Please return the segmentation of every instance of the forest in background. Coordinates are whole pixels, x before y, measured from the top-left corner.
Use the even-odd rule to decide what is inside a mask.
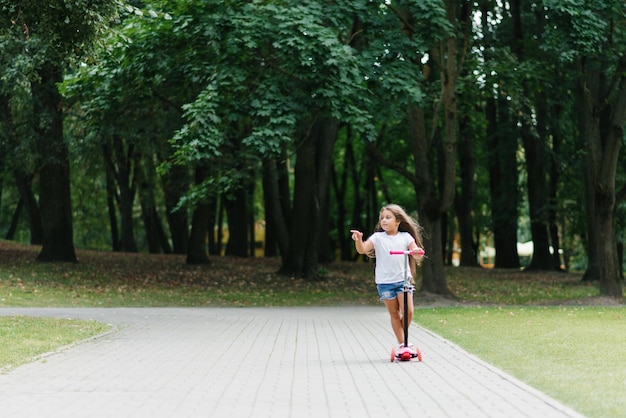
[[[186,254],[187,264],[206,263],[210,253],[246,257],[255,255],[259,224],[263,229],[265,257],[281,257],[281,272],[316,279],[321,262],[356,259],[347,230],[355,228],[371,233],[384,202],[402,205],[422,223],[428,257],[423,266],[423,291],[449,295],[444,269],[456,252],[462,266],[479,266],[481,249],[494,247],[496,268],[521,268],[517,242],[532,241],[534,255],[524,267],[529,270],[584,269],[586,280],[598,280],[602,294],[622,297],[623,236],[626,230],[626,164],[622,149],[626,119],[626,8],[622,1],[386,1],[382,2],[258,1],[45,1],[13,2],[0,0],[2,48],[0,94],[0,232],[7,238],[41,245],[40,261],[76,261],[74,247],[114,251]]]

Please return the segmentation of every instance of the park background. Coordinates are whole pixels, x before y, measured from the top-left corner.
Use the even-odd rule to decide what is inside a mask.
[[[186,264],[210,264],[210,255],[245,257],[262,256],[280,258],[280,274],[314,281],[323,276],[325,262],[356,260],[348,230],[373,231],[381,205],[398,202],[422,224],[427,257],[420,272],[422,291],[452,297],[446,278],[446,265],[477,266],[487,263],[501,269],[536,271],[582,271],[582,280],[596,282],[602,295],[622,299],[626,180],[623,146],[626,117],[625,6],[621,1],[568,2],[476,1],[323,2],[315,1],[64,1],[0,2],[2,48],[0,94],[1,173],[0,230],[6,239],[42,246],[37,260],[77,262],[76,248],[106,251],[182,254]],[[521,253],[518,244],[532,242],[532,257]]]

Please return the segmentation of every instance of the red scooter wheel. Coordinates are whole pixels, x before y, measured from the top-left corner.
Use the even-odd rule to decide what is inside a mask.
[[[417,356],[418,361],[421,362],[422,360],[422,354],[419,348],[416,348]]]
[[[394,347],[392,347],[391,352],[390,361],[393,362],[395,361],[396,357],[396,348]]]

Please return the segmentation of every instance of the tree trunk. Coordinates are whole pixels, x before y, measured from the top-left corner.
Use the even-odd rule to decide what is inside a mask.
[[[63,111],[61,96],[57,88],[57,84],[63,81],[63,73],[60,64],[46,62],[39,71],[40,81],[31,83],[31,88],[33,99],[33,109],[35,117],[34,129],[37,136],[37,149],[40,161],[39,172],[40,191],[39,196],[43,234],[41,251],[37,257],[38,261],[52,262],[56,261],[77,262],[73,240],[73,230],[70,189],[69,158],[68,148],[63,135]]]
[[[557,195],[559,180],[559,169],[554,157],[556,155],[560,155],[561,151],[560,147],[561,143],[561,139],[560,132],[558,127],[552,127],[552,149],[553,155],[549,160],[549,173],[550,171],[548,186],[549,192],[549,203],[548,216],[550,241],[553,248],[552,259],[553,269],[558,271],[563,269],[562,264],[565,265],[565,262],[561,263],[561,256],[560,252],[561,246],[561,241],[559,236],[557,216],[557,211],[558,195]],[[560,105],[552,114],[561,114]]]
[[[487,158],[488,164],[493,226],[494,246],[496,254],[495,267],[500,268],[519,268],[520,264],[517,249],[517,230],[519,194],[517,183],[517,161],[516,157],[517,145],[516,137],[507,130],[510,122],[508,116],[509,109],[505,99],[496,100],[488,97],[486,109],[488,125],[487,130]]]
[[[312,133],[303,138],[297,148],[295,170],[295,180],[293,210],[288,251],[283,258],[280,273],[286,275],[292,275],[314,279],[317,274],[317,242],[316,232],[319,222],[315,209],[317,200],[316,195],[317,190],[315,182],[316,177],[315,168],[315,152],[319,138]]]
[[[623,289],[621,281],[621,269],[618,263],[617,245],[614,222],[614,206],[615,198],[614,193],[609,192],[604,194],[601,190],[596,190],[596,215],[595,224],[599,231],[601,231],[602,238],[599,242],[598,255],[598,261],[600,277],[599,284],[601,294],[621,299],[623,298]]]
[[[317,158],[316,166],[319,203],[320,225],[319,229],[318,252],[318,261],[324,263],[329,263],[335,259],[335,255],[330,236],[330,207],[329,202],[332,173],[332,168],[334,164],[333,155],[333,150],[336,142],[338,131],[338,121],[335,119],[328,119],[323,121],[320,130],[321,139],[318,143]]]
[[[547,142],[547,125],[546,120],[547,110],[546,97],[540,92],[532,93],[532,87],[528,87],[528,80],[522,80],[524,95],[530,100],[535,99],[535,112],[527,105],[523,104],[520,110],[521,116],[521,135],[524,147],[527,171],[527,189],[528,197],[531,235],[533,243],[533,253],[530,263],[525,269],[532,270],[552,270],[553,266],[549,248],[548,219],[548,193],[546,181],[545,149]],[[522,21],[523,8],[521,0],[512,0],[510,4],[513,33],[511,40],[511,49],[521,64],[526,60],[524,45],[525,39]],[[543,19],[540,15],[537,24],[537,33],[541,36],[543,25]]]
[[[460,127],[461,137],[459,143],[459,160],[460,178],[461,186],[455,197],[455,211],[457,215],[461,250],[460,261],[460,266],[478,266],[477,251],[477,245],[473,239],[473,213],[475,183],[474,179],[475,171],[474,144],[469,132],[469,121],[464,121]],[[453,248],[449,247],[451,253]]]
[[[373,179],[368,176],[369,172],[369,168],[374,163],[369,153],[362,153],[358,159],[355,153],[354,147],[349,147],[350,153],[346,155],[347,161],[345,169],[349,171],[349,176],[353,185],[353,205],[352,209],[350,229],[355,229],[363,231],[373,229],[375,225],[370,222],[370,212],[367,198],[370,194],[370,188],[375,189],[373,183]],[[350,248],[355,246],[350,238]],[[377,204],[375,207],[378,212],[380,209]],[[358,253],[353,256],[359,258]],[[365,213],[365,222],[362,214]],[[366,259],[364,256],[360,258]]]
[[[276,246],[283,257],[287,254],[289,241],[289,231],[287,222],[287,218],[283,212],[283,206],[281,202],[281,194],[279,184],[279,177],[277,163],[274,158],[266,158],[263,164],[263,179],[264,201],[266,220],[266,235],[265,256],[276,256]]]
[[[226,210],[228,222],[228,228],[229,236],[225,254],[231,256],[246,257],[250,256],[249,251],[249,247],[250,237],[248,235],[250,204],[250,198],[249,191],[242,187],[235,191],[233,199],[225,199],[224,203]]]
[[[191,230],[189,237],[189,242],[187,246],[188,250],[186,260],[186,264],[209,264],[209,261],[207,253],[207,237],[209,226],[209,212],[210,208],[208,203],[200,203],[194,208],[193,212]]]
[[[119,194],[116,199],[119,206],[120,218],[120,251],[127,252],[137,252],[138,250],[135,239],[134,232],[134,218],[133,214],[135,194],[137,185],[135,181],[136,177],[135,170],[137,170],[138,155],[133,144],[125,145],[121,137],[114,135],[111,139],[112,143],[104,145],[104,154],[105,163],[108,167],[115,180]]]
[[[224,215],[225,211],[224,206],[224,197],[220,195],[216,196],[208,196],[210,209],[209,212],[209,237],[208,242],[209,250],[209,254],[218,256],[222,255],[223,245],[224,231],[223,227],[224,223]]]
[[[10,224],[5,235],[5,239],[10,240],[14,240],[18,228],[20,216],[22,212],[24,205],[23,199],[20,197],[16,206],[12,216]]]
[[[112,249],[115,253],[121,251],[119,229],[117,219],[117,214],[118,196],[116,192],[116,186],[111,164],[105,164],[106,186],[106,198],[109,217],[109,221],[111,236]]]
[[[27,213],[30,233],[30,241],[31,245],[41,245],[43,241],[43,230],[39,206],[32,190],[32,181],[31,176],[26,174],[23,170],[16,168],[14,171],[14,176],[23,206]]]
[[[8,168],[7,161],[9,155],[10,145],[15,142],[15,130],[12,121],[9,102],[9,96],[5,94],[0,94],[0,173],[6,172]],[[2,200],[4,185],[4,177],[0,175],[0,207],[2,207]]]
[[[485,106],[487,167],[489,175],[489,189],[491,204],[492,227],[495,253],[495,267],[502,268],[520,268],[520,263],[517,251],[518,193],[517,178],[517,164],[515,152],[517,148],[516,137],[505,129],[510,126],[508,104],[505,98],[488,93]],[[491,6],[490,2],[484,1],[480,3],[483,32],[489,36],[488,42],[493,42],[493,33],[490,29],[489,15]],[[488,67],[493,60],[491,49],[488,45],[485,49],[485,60]],[[489,77],[485,83],[496,86],[499,80]],[[498,91],[496,95],[503,95],[503,91]]]
[[[333,164],[332,171],[332,189],[334,193],[334,198],[336,206],[336,216],[337,242],[340,252],[340,259],[343,261],[351,261],[354,245],[347,232],[345,232],[356,227],[351,225],[347,225],[347,214],[348,210],[346,205],[347,189],[348,180],[353,152],[351,131],[348,127],[345,141],[344,160],[339,165],[341,168],[340,173]],[[358,183],[354,183],[355,196],[359,188]],[[358,229],[363,231],[362,226]]]
[[[187,253],[186,264],[209,264],[207,252],[207,236],[210,228],[209,215],[210,209],[208,201],[197,203],[193,211],[191,230],[189,236],[189,241],[187,245]],[[195,169],[195,180],[196,184],[201,184],[207,176],[207,168],[202,166]]]
[[[617,83],[608,83],[604,72],[606,67],[602,63],[589,59],[579,65],[579,79],[577,85],[577,94],[579,113],[579,130],[581,137],[581,142],[585,147],[585,166],[589,173],[589,179],[584,182],[589,189],[585,190],[586,206],[594,213],[586,215],[591,224],[588,228],[590,234],[589,249],[597,254],[597,265],[601,294],[621,299],[623,295],[615,234],[615,215],[616,193],[615,183],[619,152],[623,141],[626,118],[626,58],[621,58],[615,74]],[[592,238],[595,244],[592,248]],[[586,273],[585,278],[590,279]]]
[[[141,213],[144,226],[149,253],[154,254],[162,253],[169,254],[172,252],[157,210],[157,206],[154,191],[156,187],[156,182],[155,178],[156,174],[154,165],[151,156],[147,156],[143,161],[142,167],[137,169],[139,180],[138,178],[139,191],[138,195],[141,208]]]
[[[173,254],[186,254],[188,241],[189,230],[187,210],[183,208],[175,210],[181,198],[189,188],[190,178],[187,168],[177,165],[173,165],[170,171],[162,176],[162,185],[164,192],[165,199],[166,217],[169,227],[173,250]]]
[[[595,183],[593,179],[597,167],[594,163],[597,151],[595,151],[596,144],[594,138],[599,138],[599,122],[595,121],[597,113],[594,102],[599,95],[599,89],[600,69],[591,67],[587,69],[587,73],[594,72],[587,75],[588,81],[581,76],[576,86],[576,98],[578,114],[579,145],[586,153],[582,163],[582,173],[586,227],[587,258],[588,262],[582,281],[595,281],[600,280],[601,275],[599,262],[600,230],[596,224]],[[582,73],[582,67],[578,73]]]
[[[456,188],[456,163],[458,142],[457,135],[458,126],[457,99],[455,89],[467,49],[468,35],[462,32],[463,25],[470,25],[471,5],[467,4],[460,5],[456,0],[446,0],[445,4],[448,21],[457,29],[456,36],[451,36],[441,41],[437,48],[433,48],[433,58],[440,72],[440,102],[442,115],[436,110],[433,116],[432,130],[429,139],[426,133],[423,111],[420,111],[421,116],[411,118],[411,143],[413,144],[414,170],[416,174],[416,180],[413,185],[416,192],[420,220],[425,228],[425,249],[428,256],[424,265],[422,283],[422,290],[436,293],[440,295],[449,296],[453,295],[448,287],[443,262],[442,218],[454,203]],[[433,174],[426,176],[428,172],[435,173],[433,162],[428,160],[428,150],[437,132],[436,127],[441,115],[443,128],[441,156],[437,162],[440,175],[435,179]]]
[[[420,290],[445,296],[454,296],[447,284],[444,266],[442,228],[441,222],[442,216],[449,208],[453,202],[455,186],[455,170],[448,168],[442,170],[443,178],[439,180],[448,183],[437,197],[436,188],[436,183],[431,173],[434,171],[433,164],[429,155],[429,143],[426,133],[425,119],[423,110],[411,106],[409,110],[409,117],[410,129],[409,136],[412,147],[415,175],[413,179],[413,186],[415,190],[420,223],[423,228],[423,242],[426,255],[422,269],[422,286]],[[454,138],[444,139],[444,148],[446,152],[440,156],[444,159],[438,162],[442,165],[456,165],[456,134],[454,129]],[[454,113],[445,118],[445,123],[456,123],[456,106],[448,110]],[[453,131],[449,129],[446,135],[453,135]]]
[[[443,261],[442,246],[441,219],[434,219],[431,217],[424,216],[420,217],[424,235],[430,238],[427,243],[423,243],[427,250],[427,255],[422,264],[422,284],[420,292],[426,292],[446,296],[452,296],[452,293],[448,287],[445,277],[445,271]]]
[[[318,280],[318,247],[320,240],[320,229],[323,217],[322,210],[329,210],[326,203],[329,184],[329,165],[332,161],[324,160],[335,143],[337,131],[337,122],[333,119],[319,118],[312,122],[310,129],[302,135],[302,139],[297,148],[293,212],[290,228],[289,248],[280,270],[280,274],[304,277],[309,280]]]
[[[531,234],[533,245],[533,253],[530,264],[525,268],[529,270],[553,270],[553,265],[549,249],[548,218],[548,199],[545,169],[545,138],[542,136],[538,138],[531,133],[530,121],[523,122],[522,135],[525,153],[527,172],[527,185]],[[542,114],[545,110],[545,106],[537,106],[537,119],[543,119]],[[530,109],[526,109],[526,118],[531,118]],[[540,135],[546,132],[539,132]]]

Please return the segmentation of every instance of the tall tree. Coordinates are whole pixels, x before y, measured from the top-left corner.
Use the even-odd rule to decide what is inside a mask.
[[[338,124],[337,120],[329,120],[321,116],[314,115],[313,119],[302,131],[302,138],[297,144],[297,160],[295,168],[295,180],[292,222],[290,229],[290,246],[281,268],[282,272],[286,274],[298,274],[311,279],[317,277],[317,265],[320,240],[329,236],[320,234],[320,230],[323,226],[323,218],[328,211],[328,205],[332,152],[337,135]]]
[[[578,125],[580,145],[584,151],[583,171],[588,242],[587,252],[589,261],[585,275],[586,279],[599,281],[601,294],[622,299],[623,295],[616,238],[615,217],[617,195],[623,193],[616,188],[616,174],[626,121],[626,10],[621,1],[607,0],[601,1],[562,4],[555,1],[544,1],[551,24],[546,27],[545,48],[558,54],[563,61],[573,64],[576,74],[576,94],[578,113]]]
[[[128,6],[134,12],[125,17],[120,25],[104,39],[96,60],[89,61],[64,82],[67,97],[77,104],[77,111],[82,115],[83,129],[86,139],[79,143],[85,153],[94,144],[112,149],[107,145],[113,137],[115,146],[122,152],[93,153],[93,158],[106,158],[113,181],[111,190],[119,195],[119,207],[112,209],[120,212],[121,225],[120,246],[113,245],[127,251],[138,251],[132,217],[138,184],[133,184],[138,167],[152,167],[156,162],[167,166],[173,149],[169,141],[174,131],[183,125],[183,105],[192,100],[206,84],[204,73],[207,59],[199,22],[203,17],[202,13],[191,14],[185,7],[186,1],[169,4],[173,15],[160,11],[136,9]],[[170,170],[160,170],[161,179],[155,177],[152,184],[162,189],[165,202],[165,216],[168,222],[174,252],[181,254],[188,251],[188,207],[179,205],[182,197],[190,188],[192,168],[169,164]],[[162,211],[147,210],[143,216],[147,242],[166,250],[169,245],[164,238],[165,230],[160,219]],[[140,201],[144,207],[150,194],[140,193]],[[156,8],[161,4],[155,1],[151,6]],[[111,224],[111,231],[117,230],[118,226]],[[158,237],[160,244],[149,237]],[[151,176],[158,173],[145,172]]]
[[[550,161],[548,157],[550,137],[548,119],[553,116],[549,114],[547,85],[553,81],[548,79],[548,75],[553,75],[553,65],[538,48],[537,42],[544,30],[546,16],[542,13],[533,13],[529,5],[519,0],[509,0],[512,32],[510,48],[516,59],[518,66],[528,74],[520,80],[519,99],[517,100],[518,114],[522,116],[515,121],[519,125],[526,165],[527,191],[530,220],[530,228],[533,244],[533,253],[530,263],[526,268],[530,270],[554,270],[554,264],[550,253],[548,168]],[[558,171],[552,174],[558,175]]]
[[[30,91],[32,95],[38,160],[39,182],[39,199],[43,232],[42,249],[38,257],[39,261],[76,261],[74,246],[70,192],[69,161],[68,148],[63,131],[63,103],[56,84],[62,82],[66,63],[88,49],[91,43],[105,27],[110,17],[116,10],[117,4],[109,0],[89,1],[73,1],[51,3],[44,1],[18,2],[4,1],[0,3],[1,21],[6,23],[3,27],[3,36],[15,36],[23,45],[20,57],[33,63],[30,81]]]
[[[428,256],[423,263],[422,274],[422,291],[444,295],[452,295],[446,281],[443,250],[444,246],[442,219],[455,201],[458,118],[456,88],[470,40],[472,16],[472,2],[449,0],[442,3],[437,2],[415,4],[410,7],[403,8],[392,3],[388,6],[399,18],[403,33],[412,41],[429,42],[428,56],[431,60],[424,60],[426,51],[421,51],[421,56],[410,58],[417,66],[416,79],[426,74],[424,91],[432,91],[437,98],[434,110],[429,112],[424,101],[408,104],[408,138],[413,164],[410,170],[402,167],[392,161],[380,161],[394,168],[410,180],[415,191],[419,219],[424,229],[424,244]],[[419,19],[429,19],[429,34],[420,33]],[[433,91],[432,83],[438,83],[438,89]],[[426,122],[432,116],[431,123]]]
[[[343,33],[352,23],[339,9],[346,6],[313,2],[298,2],[253,4],[234,2],[212,14],[212,25],[221,31],[204,31],[217,37],[208,41],[214,56],[208,71],[209,83],[194,102],[184,108],[188,123],[175,135],[179,145],[178,155],[184,160],[197,157],[232,164],[239,157],[232,153],[232,126],[243,125],[251,127],[248,131],[238,131],[243,148],[267,161],[282,162],[284,148],[297,151],[288,157],[295,163],[293,209],[285,210],[281,200],[284,193],[277,194],[281,187],[266,185],[268,193],[272,192],[267,213],[273,215],[272,224],[289,228],[288,240],[282,232],[280,238],[282,260],[281,273],[316,279],[318,243],[329,239],[320,235],[324,228],[318,228],[326,217],[330,176],[330,157],[337,132],[336,128],[326,129],[342,121],[355,121],[362,131],[372,131],[367,115],[358,104],[364,100],[363,79],[354,52],[349,46],[350,32]],[[245,186],[235,176],[224,183],[231,191]],[[281,178],[272,174],[272,166],[267,166],[266,180]],[[290,219],[275,219],[280,214]]]
[[[291,194],[289,184],[289,175],[287,165],[286,153],[282,152],[279,157],[266,157],[263,161],[262,165],[263,177],[263,191],[266,222],[265,235],[265,256],[273,257],[279,254],[287,254],[289,246],[289,228],[291,217]]]
[[[517,237],[520,197],[517,157],[518,144],[515,132],[510,102],[511,86],[515,84],[515,77],[507,71],[513,66],[514,58],[508,48],[498,44],[501,37],[489,16],[500,14],[491,0],[480,1],[481,30],[483,67],[480,72],[485,76],[484,107],[486,123],[486,139],[485,143],[486,159],[486,168],[489,174],[489,191],[491,203],[491,218],[493,238],[493,245],[495,249],[495,268],[520,268],[520,262],[517,251]]]
[[[461,122],[459,132],[460,137],[459,144],[459,165],[460,185],[455,194],[454,208],[457,216],[459,231],[460,247],[461,251],[460,258],[460,266],[478,266],[478,244],[474,238],[474,233],[473,210],[475,201],[476,181],[475,165],[476,167],[474,135],[471,125],[470,110],[466,108],[466,112]],[[452,252],[452,244],[448,248],[448,255]]]

